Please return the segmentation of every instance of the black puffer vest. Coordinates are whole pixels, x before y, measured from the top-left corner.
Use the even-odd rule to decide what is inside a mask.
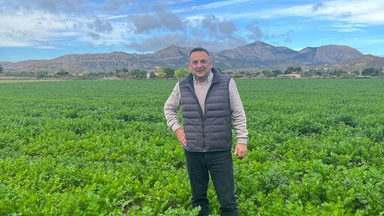
[[[179,83],[181,95],[182,114],[184,122],[184,126],[187,142],[186,151],[199,152],[220,151],[227,150],[232,148],[232,137],[231,114],[229,96],[229,88],[230,76],[220,74],[212,67],[213,77],[212,83],[207,93],[205,101],[205,112],[203,113],[194,90],[193,76],[191,74]]]

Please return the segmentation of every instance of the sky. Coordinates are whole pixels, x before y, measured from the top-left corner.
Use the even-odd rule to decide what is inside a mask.
[[[325,0],[321,1],[311,0],[235,0],[213,1],[169,0],[156,1],[110,0],[0,0],[0,61],[18,61],[34,59],[51,59],[67,54],[104,53],[119,51],[130,53],[152,53],[172,45],[187,47],[203,47],[211,51],[220,51],[245,45],[259,40],[274,46],[284,46],[298,51],[306,47],[317,47],[325,45],[346,45],[357,49],[364,54],[370,54],[384,57],[384,0]]]

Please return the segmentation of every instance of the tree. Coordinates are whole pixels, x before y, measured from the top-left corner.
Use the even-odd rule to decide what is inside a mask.
[[[316,74],[316,70],[312,69],[309,70],[304,72],[303,75],[305,77],[311,77],[315,75]]]
[[[4,72],[2,65],[0,65],[0,74]]]
[[[265,77],[272,77],[275,75],[269,70],[263,70],[262,73]]]
[[[162,71],[159,71],[157,75],[158,78],[162,79],[166,77],[166,73]]]
[[[291,66],[287,67],[287,68],[284,72],[284,74],[288,74],[292,73],[295,69],[294,67]]]
[[[291,66],[287,67],[287,68],[284,72],[284,74],[288,74],[296,72],[299,73],[303,70],[302,69],[301,67],[294,67]]]
[[[45,78],[49,77],[49,75],[47,71],[40,71],[36,73],[36,78],[40,79],[41,78]]]
[[[60,71],[56,73],[56,75],[61,76],[65,76],[69,75],[69,72],[64,70],[60,70]]]
[[[135,79],[145,79],[146,77],[146,71],[141,70],[137,69],[130,69],[128,72],[130,78]]]
[[[324,72],[323,73],[323,69],[320,69],[315,71],[315,75],[319,76],[323,76]]]
[[[376,76],[380,75],[380,73],[379,69],[371,68],[367,68],[362,71],[362,75],[367,76]]]
[[[178,79],[185,77],[189,74],[189,72],[185,67],[182,67],[178,68],[175,72],[175,77]]]
[[[161,68],[159,73],[162,72],[166,74],[165,77],[166,78],[173,78],[174,76],[174,74],[175,70],[173,68],[169,67],[164,67],[166,68]]]
[[[152,78],[156,78],[156,76],[154,72],[152,71],[151,70],[149,78],[154,79]]]
[[[352,72],[355,76],[359,76],[360,74],[360,72],[356,70]]]
[[[336,76],[340,77],[341,76],[347,76],[348,72],[346,71],[340,70],[336,70],[335,72]]]
[[[273,70],[272,72],[272,76],[277,76],[283,73],[279,70]]]

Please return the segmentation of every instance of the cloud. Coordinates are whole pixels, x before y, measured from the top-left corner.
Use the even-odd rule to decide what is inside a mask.
[[[143,15],[135,15],[130,17],[135,29],[135,33],[139,33],[137,34],[143,33],[147,33],[151,31],[152,30],[161,28],[161,25],[159,21],[155,16],[147,14]]]
[[[311,4],[306,3],[289,7],[274,8],[264,9],[259,11],[234,13],[230,14],[231,19],[263,19],[267,20],[272,19],[295,18],[305,18],[308,22],[310,19],[317,20],[323,20],[333,22],[342,22],[346,24],[358,25],[362,24],[366,26],[380,25],[384,24],[384,0],[367,0],[363,1],[359,0],[327,0],[319,3]],[[362,28],[356,25],[355,30],[361,29]]]
[[[107,19],[105,14],[96,13],[92,17],[85,14],[80,14],[64,13],[62,14],[33,9],[4,10],[10,5],[5,5],[0,3],[0,7],[5,11],[0,18],[1,27],[0,40],[2,40],[1,47],[7,46],[41,47],[62,47],[71,44],[77,44],[81,43],[97,45],[112,45],[121,44],[123,37],[123,33],[127,32],[127,22],[114,22]],[[46,6],[47,10],[51,7]],[[26,8],[25,4],[22,8]],[[6,35],[4,32],[8,32]]]
[[[10,8],[14,10],[27,10],[29,11],[34,10],[38,10],[53,13],[58,13],[62,12],[69,13],[84,12],[84,9],[87,4],[87,1],[83,0],[62,0],[58,1],[44,0],[8,0],[10,1],[5,1],[5,4]]]
[[[211,39],[223,40],[233,35],[237,28],[234,22],[229,20],[220,20],[217,16],[213,15],[205,15],[205,16],[198,18],[193,21],[189,21],[192,23],[189,27],[192,33],[195,37],[205,38],[207,37]]]
[[[20,11],[16,13],[10,12],[5,13],[0,16],[0,23],[2,23],[1,34],[2,39],[9,42],[9,44],[17,44],[21,45],[28,46],[40,45],[40,41],[46,43],[47,41],[56,40],[62,40],[67,37],[72,37],[78,34],[78,30],[74,30],[73,26],[80,26],[80,20],[75,19],[55,14],[45,13],[47,12],[32,11],[28,12]]]
[[[139,34],[144,33],[148,33],[152,31],[152,30],[161,29],[167,29],[171,31],[183,30],[184,28],[184,23],[179,17],[174,14],[170,12],[168,12],[162,9],[156,9],[155,14],[132,15],[128,18],[131,20],[135,30],[135,32]]]
[[[92,38],[96,40],[99,40],[101,38],[100,34],[98,34],[94,32],[89,32],[88,35]]]
[[[341,23],[336,23],[338,24],[334,24],[327,30],[342,32],[350,32],[363,31],[360,29],[366,26],[364,25],[359,24]]]
[[[341,21],[351,23],[373,25],[379,25],[384,24],[384,4],[383,0],[368,0],[364,1],[356,0],[336,0],[332,1],[326,1],[312,5],[313,4],[308,4],[297,6],[289,7],[281,9],[276,9],[264,11],[266,17],[283,17],[287,16],[298,17],[308,17],[316,19],[328,20],[335,21]]]
[[[321,8],[323,8],[327,6],[323,3],[321,2],[319,3],[318,3],[312,6],[312,11],[315,12],[317,11]]]
[[[288,31],[284,36],[284,42],[289,43],[293,42],[292,41],[291,35],[293,32],[292,31]]]
[[[104,3],[103,9],[109,11],[120,11],[124,9],[129,6],[132,6],[134,2],[135,1],[129,0],[106,0],[105,5]]]
[[[218,51],[228,49],[247,44],[247,42],[244,38],[233,36],[227,38],[223,40],[206,40],[199,37],[189,37],[184,34],[163,34],[165,35],[154,36],[143,40],[138,42],[136,41],[126,44],[126,47],[140,52],[153,52],[167,47],[173,45],[188,47],[204,47],[212,51]]]
[[[25,31],[20,31],[10,30],[0,29],[0,47],[25,47],[30,46],[32,45],[31,41],[25,39],[26,37],[30,37],[29,33]]]
[[[184,29],[184,24],[182,20],[177,16],[174,14],[170,12],[165,11],[161,9],[157,11],[157,17],[160,21],[163,26],[171,31],[182,30]]]
[[[210,3],[203,5],[192,7],[192,10],[197,10],[214,9],[223,7],[227,7],[232,5],[239,4],[246,2],[248,2],[251,0],[228,0],[226,1],[219,1]]]
[[[87,26],[91,29],[98,33],[105,33],[103,34],[111,33],[113,30],[113,28],[110,22],[109,22],[105,19],[101,19],[97,17],[91,22],[87,23]]]
[[[254,21],[247,24],[246,28],[250,33],[247,37],[252,40],[258,40],[265,39],[269,39],[269,35],[262,32],[261,27],[260,29],[258,22],[256,21]]]
[[[65,0],[54,3],[49,0],[38,0],[32,1],[22,0],[0,2],[0,9],[7,12],[0,18],[1,28],[14,33],[1,36],[2,40],[18,46],[39,47],[46,47],[65,46],[65,44],[84,44],[99,46],[126,44],[129,48],[141,52],[154,51],[175,44],[182,46],[197,46],[202,43],[207,46],[228,48],[234,44],[238,44],[237,39],[241,44],[246,40],[235,36],[238,27],[233,21],[216,15],[206,15],[193,22],[175,13],[168,11],[165,7],[175,8],[179,4],[185,4],[190,0],[168,1],[157,4],[151,2],[150,6],[130,0],[106,0],[98,3],[88,0]],[[207,8],[211,8],[240,3],[235,1],[225,1],[224,3],[208,4]],[[141,6],[144,13],[138,15]],[[86,13],[77,13],[86,9]],[[127,12],[127,7],[134,11]],[[28,19],[28,25],[25,24]]]
[[[182,34],[164,34],[166,35],[155,36],[144,40],[140,42],[135,41],[130,43],[125,46],[128,48],[133,49],[137,51],[143,52],[154,51],[162,49],[172,45],[176,45],[180,46],[184,44],[188,39],[186,35]]]
[[[210,51],[214,51],[215,52],[223,50],[230,49],[240,46],[248,44],[248,43],[244,38],[237,36],[232,36],[222,40],[205,40],[198,38],[191,39],[189,42],[189,46],[196,47],[203,47]]]
[[[232,35],[237,29],[237,28],[234,22],[232,21],[221,21],[223,22],[219,22],[218,27],[219,30],[222,34],[227,35]]]

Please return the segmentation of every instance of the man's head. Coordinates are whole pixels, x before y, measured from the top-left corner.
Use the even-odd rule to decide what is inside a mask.
[[[208,51],[203,48],[199,47],[191,50],[189,54],[189,59],[188,66],[189,70],[194,76],[198,81],[205,81],[208,76],[210,72],[213,65],[211,60],[210,60]]]

